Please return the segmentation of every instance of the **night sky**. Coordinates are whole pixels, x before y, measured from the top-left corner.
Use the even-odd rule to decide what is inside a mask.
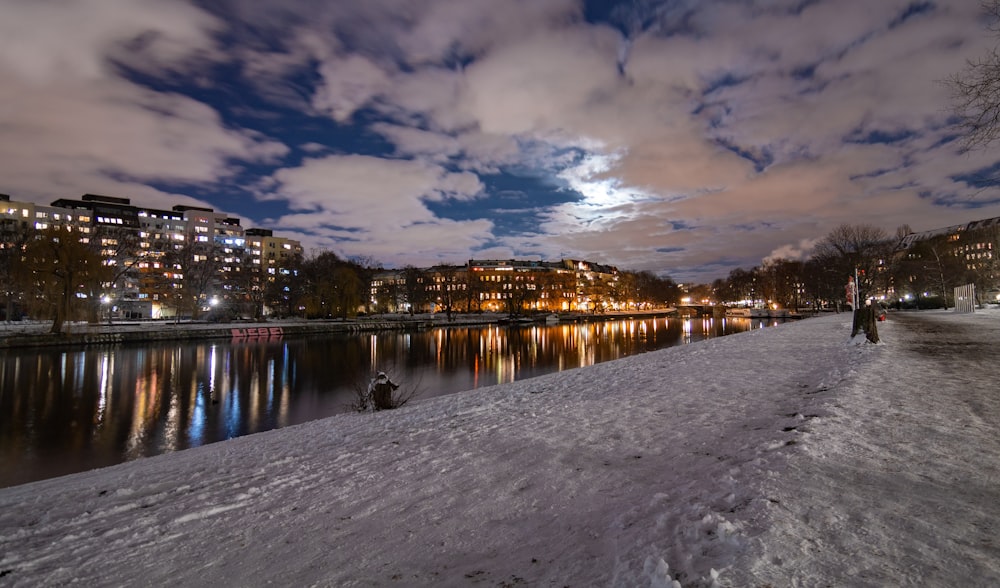
[[[0,0],[0,192],[39,204],[94,193],[128,198],[140,206],[205,205],[302,242],[308,254],[325,248],[344,256],[363,256],[390,266],[460,263],[472,258],[585,259],[702,283],[774,257],[803,258],[816,240],[841,223],[871,222],[891,234],[901,224],[924,230],[1000,215],[1000,193],[990,180],[1000,166],[995,150],[963,151],[951,117],[950,89],[942,82],[997,44],[974,0],[637,0],[617,2],[572,0]]]

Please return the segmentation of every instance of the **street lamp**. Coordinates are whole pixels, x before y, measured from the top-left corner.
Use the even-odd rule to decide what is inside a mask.
[[[111,322],[111,309],[112,311],[111,302],[112,300],[110,296],[104,294],[101,298],[101,303],[105,306],[107,315],[107,322],[110,328]]]

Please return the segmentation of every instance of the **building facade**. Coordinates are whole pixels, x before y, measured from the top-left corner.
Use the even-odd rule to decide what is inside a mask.
[[[968,223],[918,232],[912,232],[902,237],[896,249],[896,263],[904,269],[896,286],[903,297],[939,296],[947,301],[954,287],[970,283],[975,284],[980,301],[1000,301],[1000,260],[997,255],[1000,244],[1000,216],[973,221]]]
[[[370,284],[370,301],[376,312],[506,312],[514,315],[538,312],[597,312],[619,307],[624,302],[615,295],[619,274],[616,267],[584,261],[566,259],[554,262],[508,259],[471,259],[463,266],[437,266],[419,270],[415,268],[383,271],[376,274]]]
[[[0,227],[4,234],[2,247],[11,247],[17,231],[37,234],[53,227],[76,232],[80,241],[99,253],[102,262],[110,271],[101,296],[109,316],[128,318],[160,318],[176,316],[196,316],[220,307],[238,314],[261,299],[268,282],[283,272],[293,271],[295,260],[303,255],[299,241],[274,236],[269,229],[244,229],[239,219],[219,213],[210,208],[177,205],[168,210],[134,206],[129,199],[85,193],[80,199],[58,199],[48,206],[11,200],[10,196],[0,195]]]

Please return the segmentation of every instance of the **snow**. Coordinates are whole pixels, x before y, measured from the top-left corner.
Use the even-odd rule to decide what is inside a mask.
[[[1000,393],[994,347],[1000,340],[1000,311],[962,315],[941,311],[892,313],[879,327],[880,345],[851,341],[849,314],[822,316],[489,388],[411,403],[396,411],[345,415],[55,479],[0,490],[0,586],[148,584],[152,585],[483,586],[1000,586]]]

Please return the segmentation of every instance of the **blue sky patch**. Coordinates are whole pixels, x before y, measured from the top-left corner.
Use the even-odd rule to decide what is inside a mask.
[[[999,161],[990,166],[978,169],[968,173],[960,174],[949,176],[953,181],[963,183],[970,187],[978,189],[986,188],[996,186],[1000,177],[1000,161]]]
[[[486,197],[468,201],[450,200],[425,202],[425,206],[439,218],[457,221],[487,219],[494,224],[494,235],[498,237],[523,235],[537,233],[546,214],[552,207],[562,204],[581,201],[584,196],[568,188],[553,191],[551,181],[543,178],[496,174],[479,176],[486,187]]]
[[[859,128],[845,139],[845,142],[865,144],[892,144],[904,142],[919,135],[916,132],[908,129],[902,129],[891,131],[876,129],[865,132]]]
[[[892,29],[897,27],[918,16],[924,15],[934,11],[937,7],[935,2],[927,1],[920,1],[916,2],[912,2],[903,10],[899,16],[889,23],[889,28]]]

